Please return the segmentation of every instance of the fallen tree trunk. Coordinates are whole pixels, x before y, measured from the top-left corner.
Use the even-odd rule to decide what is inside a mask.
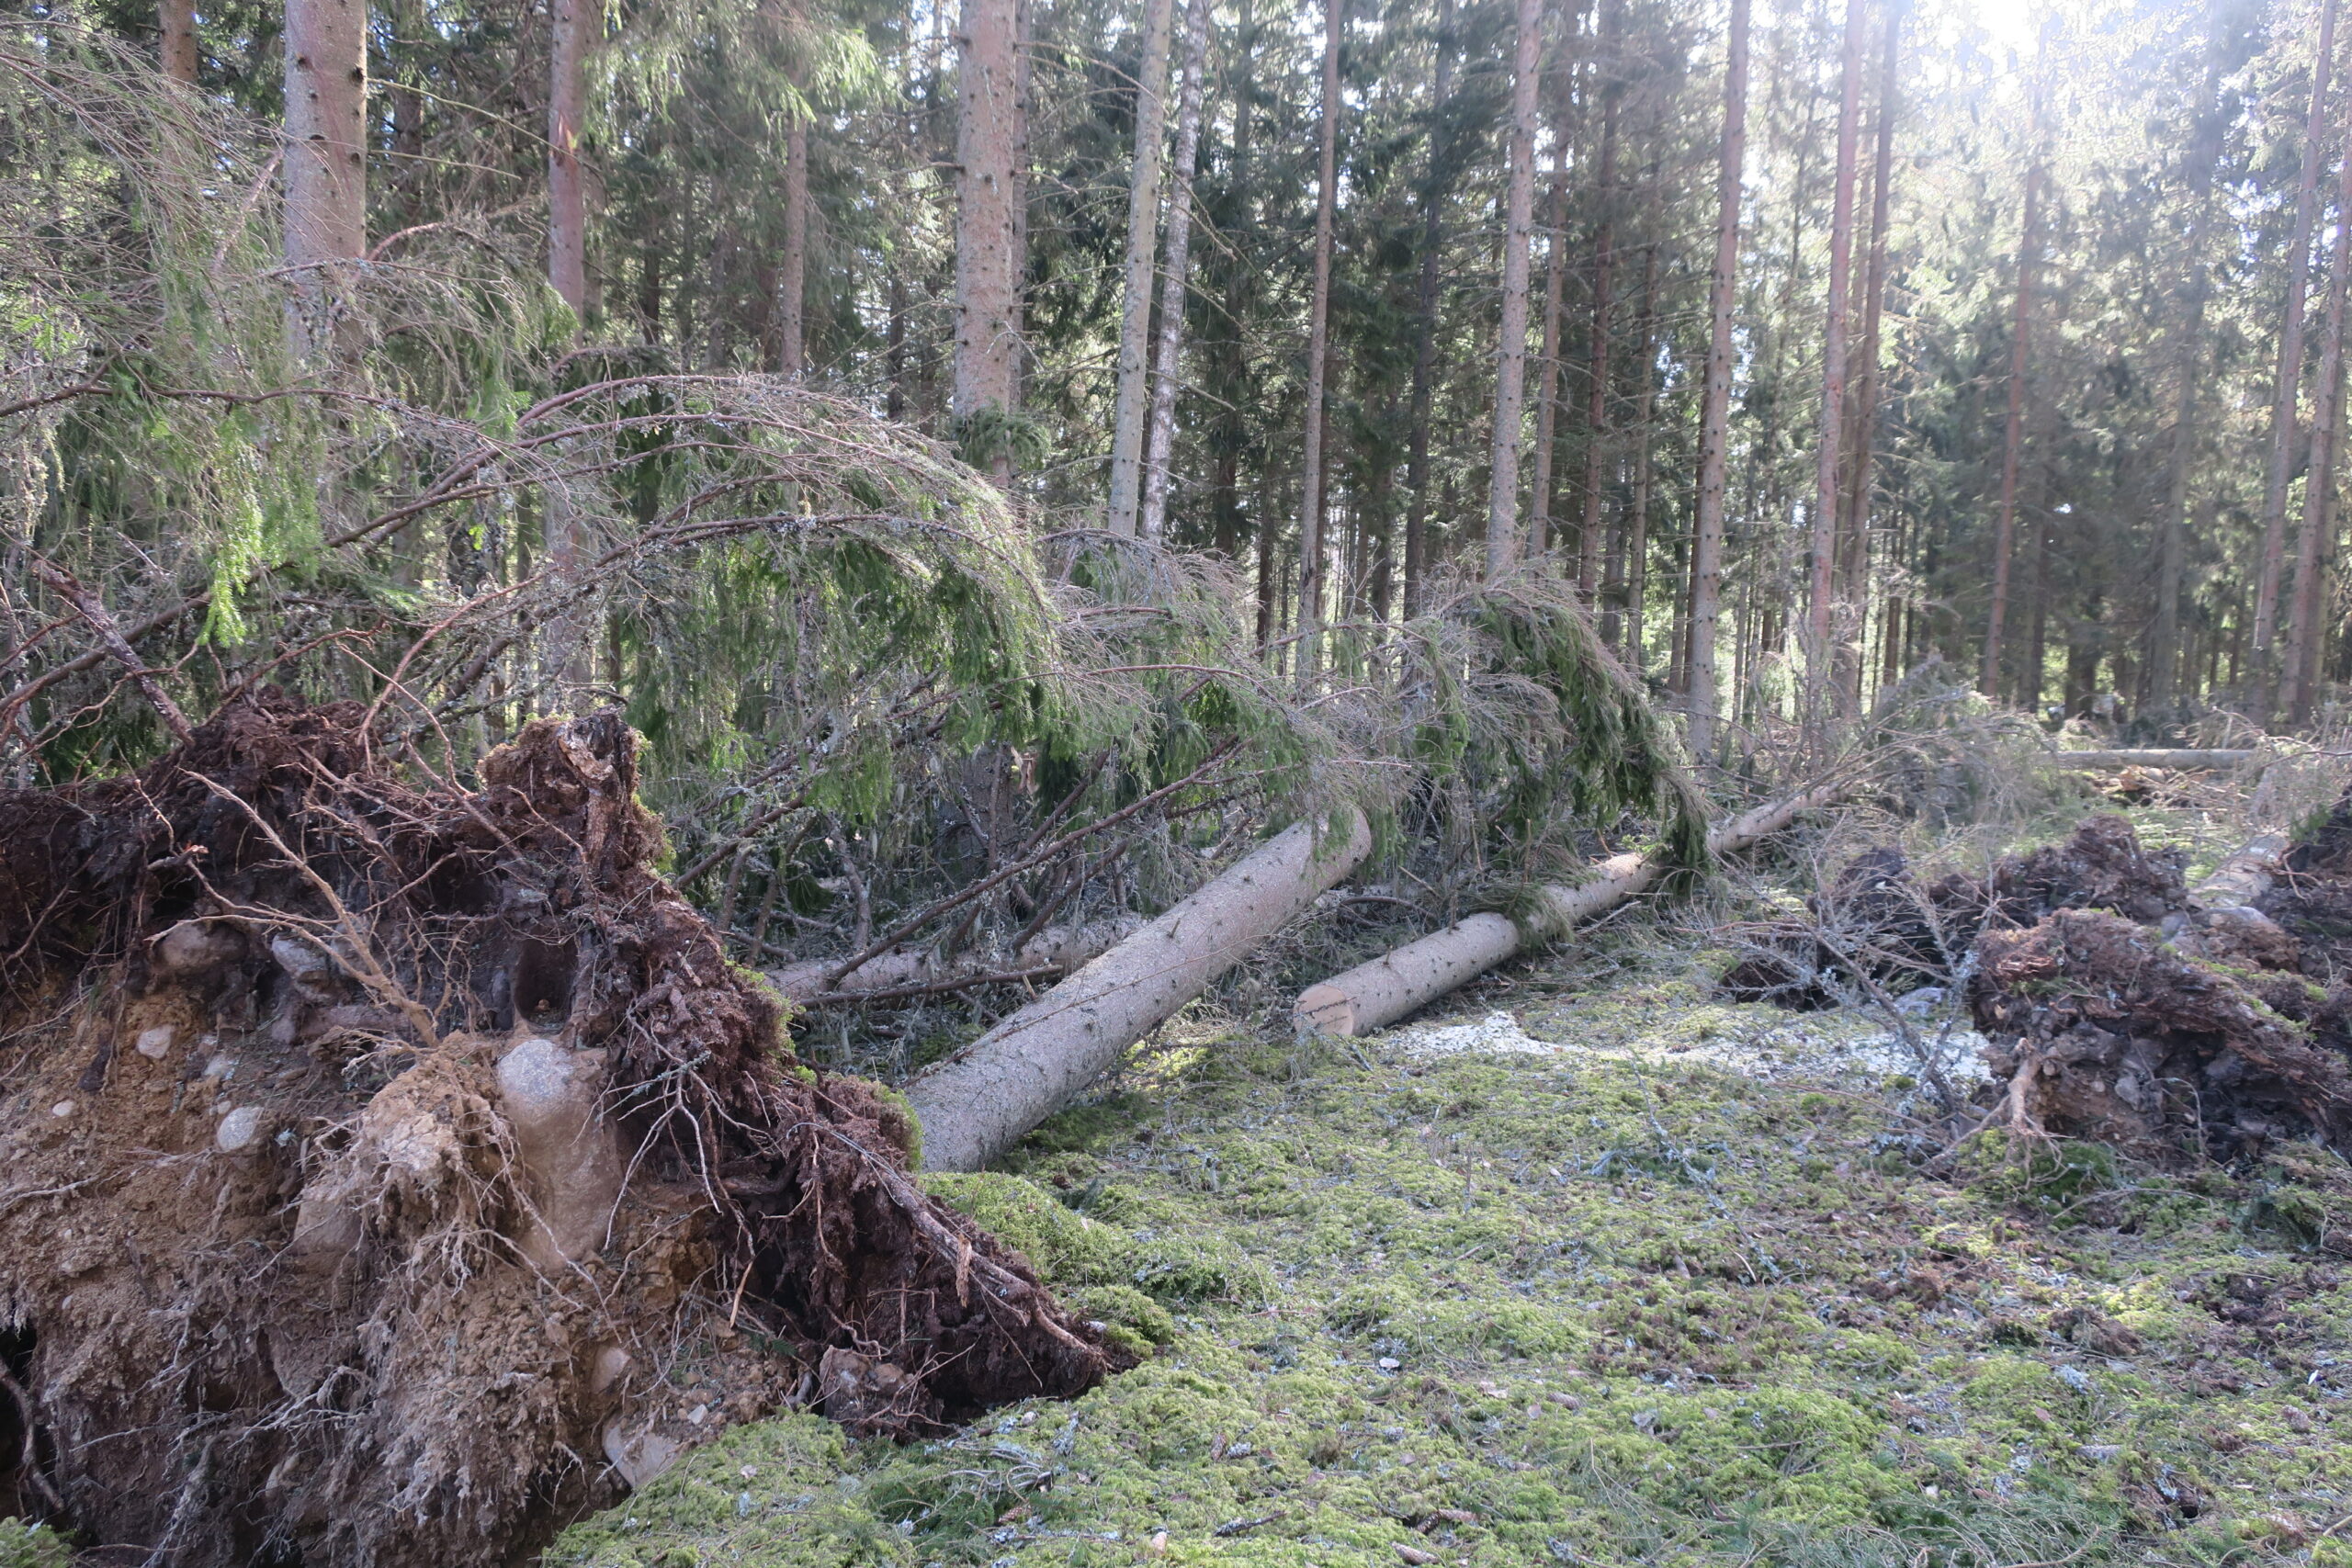
[[[877,956],[830,987],[825,982],[842,964],[838,959],[813,960],[763,972],[781,995],[797,1006],[809,1006],[838,998],[848,999],[944,991],[1010,973],[1036,977],[1063,975],[1087,963],[1135,931],[1141,923],[1139,916],[1125,915],[1080,926],[1051,928],[1030,940],[1005,962],[995,962],[977,953],[944,959],[926,949],[901,950]]]
[[[1498,913],[1480,913],[1305,990],[1295,1004],[1294,1021],[1302,1029],[1344,1037],[1366,1034],[1409,1014],[1505,961],[1531,943],[1570,929],[1651,888],[1664,874],[1664,866],[1654,858],[1628,852],[1600,863],[1597,877],[1575,886],[1548,886],[1537,889],[1536,918],[1526,926]],[[1838,783],[1819,784],[1782,800],[1760,806],[1709,831],[1708,847],[1713,854],[1735,852],[1786,827],[1802,813],[1831,802],[1846,786]]]
[[[2223,859],[2191,893],[2191,905],[2199,909],[2253,907],[2272,887],[2290,845],[2290,836],[2281,830],[2263,833]]]
[[[1342,831],[1319,835],[1313,822],[1294,824],[1211,882],[959,1052],[911,1080],[905,1093],[922,1131],[924,1165],[939,1170],[976,1170],[985,1166],[1091,1084],[1133,1044],[1266,941],[1360,863],[1371,847],[1370,827],[1361,812],[1350,808]]]
[[[2257,756],[2252,749],[2103,750],[2048,753],[2048,761],[2060,767],[2091,771],[2109,771],[2133,767],[2176,771],[2220,770],[2238,766]]]

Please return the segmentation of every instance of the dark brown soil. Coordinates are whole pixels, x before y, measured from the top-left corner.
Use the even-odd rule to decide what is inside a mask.
[[[1970,998],[1975,1022],[1992,1042],[1991,1065],[2005,1085],[2004,1119],[2015,1130],[2099,1140],[2160,1164],[2189,1157],[2233,1158],[2284,1139],[2314,1135],[2341,1148],[2352,1126],[2352,1079],[2343,1050],[2346,998],[2312,992],[2299,976],[2239,975],[2184,953],[2155,931],[2104,911],[2060,910],[2028,930],[1986,933]]]
[[[2060,908],[2102,908],[2149,923],[2188,908],[2179,854],[2143,850],[2128,819],[2103,815],[2085,821],[2065,841],[2000,860],[1984,881],[1956,872],[1926,886],[1914,877],[1899,848],[1883,846],[1865,851],[1808,900],[1807,918],[1736,927],[1731,933],[1746,954],[1718,983],[1727,998],[1806,1010],[1849,1005],[1951,980],[1956,964],[1984,931],[2026,926]]]
[[[996,1401],[1083,1390],[1111,1365],[1098,1333],[1055,1304],[1020,1258],[923,1194],[907,1176],[910,1122],[884,1090],[799,1066],[780,1033],[780,1005],[650,867],[660,849],[656,822],[635,802],[635,738],[613,715],[536,722],[483,762],[477,790],[442,784],[377,754],[355,705],[309,710],[273,694],[223,711],[179,751],[134,776],[51,793],[0,794],[0,1511],[50,1516],[109,1561],[182,1564],[443,1564],[514,1562],[681,1444],[799,1393],[865,1433],[914,1434]],[[619,1199],[594,1212],[587,1246],[550,1253],[545,1241],[575,1192],[534,1154],[498,1065],[526,1038],[598,1090]]]

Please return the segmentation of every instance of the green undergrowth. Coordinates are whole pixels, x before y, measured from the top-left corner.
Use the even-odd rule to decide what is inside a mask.
[[[1916,1568],[2292,1561],[2352,1566],[2352,1292],[2329,1246],[2352,1226],[2352,1175],[2335,1156],[2297,1145],[2254,1170],[2163,1175],[2069,1146],[2020,1149],[1984,1135],[1942,1156],[1895,1109],[1917,1093],[1905,1079],[1765,1082],[1710,1065],[1693,1044],[1789,1017],[1704,1002],[1688,951],[1674,964],[1626,967],[1607,992],[1521,1009],[1535,1038],[1647,1050],[1413,1060],[1392,1040],[1324,1050],[1201,1031],[1131,1073],[1121,1094],[1050,1123],[997,1173],[926,1178],[934,1191],[985,1222],[1142,1360],[1084,1398],[991,1411],[939,1442],[855,1445],[808,1413],[734,1428],[629,1501],[567,1534],[549,1561],[573,1564],[1203,1564],[1344,1568],[1400,1564],[1881,1564]]]
[[[68,1568],[71,1555],[66,1540],[43,1525],[28,1525],[15,1517],[0,1517],[0,1568]]]

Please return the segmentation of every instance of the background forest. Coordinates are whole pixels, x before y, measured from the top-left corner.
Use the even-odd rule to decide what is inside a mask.
[[[2325,681],[2343,678],[2326,457],[2337,367],[2336,158],[2346,114],[2318,52],[2333,20],[2294,5],[2053,6],[1996,39],[1967,6],[1776,6],[1728,22],[1719,7],[1599,0],[1539,8],[1521,513],[1599,612],[1604,639],[1660,694],[1686,694],[1728,48],[1744,49],[1747,106],[1724,474],[1717,700],[1736,724],[1789,705],[1803,664],[1829,341],[1846,363],[1832,598],[1867,693],[1932,655],[1973,671],[1996,639],[1999,696],[2080,716],[2106,691],[2145,728],[2217,699],[2243,707],[2298,654]],[[1394,625],[1458,563],[1482,557],[1491,505],[1498,328],[1516,315],[1510,230],[1513,64],[1522,20],[1509,5],[1122,6],[487,6],[401,0],[365,16],[365,253],[391,266],[433,226],[459,229],[519,275],[544,270],[576,321],[538,329],[619,353],[636,369],[792,375],[933,436],[1001,475],[1039,525],[1134,528],[1222,561],[1252,602],[1261,642],[1300,626],[1303,576],[1331,618]],[[223,107],[294,128],[277,6],[77,12]],[[1010,184],[992,260],[958,253],[959,174]],[[481,552],[476,570],[513,578],[536,544],[527,524]],[[2298,678],[2276,700],[2300,717],[2316,698]],[[983,329],[986,365],[957,366]]]

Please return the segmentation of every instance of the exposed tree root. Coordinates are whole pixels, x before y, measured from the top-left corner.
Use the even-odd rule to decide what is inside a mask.
[[[782,1040],[775,996],[727,961],[705,922],[650,870],[658,829],[635,799],[635,739],[614,716],[535,723],[481,764],[481,789],[417,788],[374,754],[356,705],[307,710],[273,696],[232,705],[140,775],[51,793],[0,795],[0,954],[9,984],[0,1064],[0,1325],[39,1431],[40,1472],[0,1455],[0,1495],[54,1486],[68,1527],[154,1563],[441,1564],[509,1560],[729,1418],[760,1413],[799,1384],[857,1432],[915,1433],[994,1401],[1084,1389],[1111,1365],[1098,1333],[1058,1308],[1019,1257],[922,1192],[906,1174],[913,1124],[892,1096],[798,1066]]]

